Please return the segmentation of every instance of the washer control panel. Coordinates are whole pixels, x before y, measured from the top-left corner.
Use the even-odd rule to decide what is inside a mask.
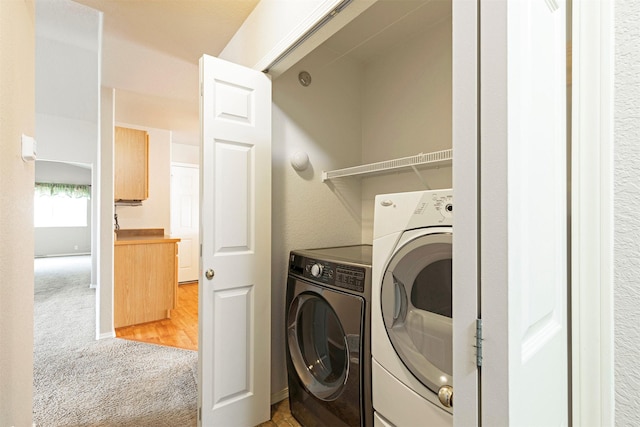
[[[366,269],[362,267],[348,265],[330,262],[323,260],[308,258],[303,256],[292,254],[290,260],[289,269],[290,273],[293,273],[316,282],[354,291],[364,293]]]
[[[452,195],[447,195],[443,196],[434,194],[432,198],[433,205],[436,211],[440,212],[443,218],[451,218],[453,215],[453,199]]]

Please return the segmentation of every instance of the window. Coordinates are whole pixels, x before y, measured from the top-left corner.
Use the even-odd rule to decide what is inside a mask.
[[[90,186],[65,184],[36,183],[34,195],[34,227],[87,227],[88,200],[90,199]]]

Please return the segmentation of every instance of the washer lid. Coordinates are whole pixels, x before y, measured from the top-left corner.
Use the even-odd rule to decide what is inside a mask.
[[[443,385],[453,385],[452,374],[452,281],[451,273],[452,255],[452,236],[450,232],[440,232],[432,234],[426,234],[404,243],[391,259],[384,273],[381,290],[381,306],[385,327],[392,345],[403,363],[416,378],[436,394]]]

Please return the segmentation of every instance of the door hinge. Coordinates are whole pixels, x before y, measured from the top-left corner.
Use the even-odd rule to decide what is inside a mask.
[[[201,423],[202,420],[202,409],[200,406],[198,409],[198,418]]]
[[[482,319],[476,319],[476,333],[475,337],[476,341],[474,346],[476,350],[476,366],[481,368],[483,357],[482,353],[483,347],[483,340]]]

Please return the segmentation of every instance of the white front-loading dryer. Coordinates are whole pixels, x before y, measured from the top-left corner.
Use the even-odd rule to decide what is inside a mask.
[[[452,395],[453,391],[452,348],[452,239],[453,199],[451,190],[436,190],[379,195],[375,199],[372,271],[371,349],[372,357],[372,400],[375,413],[374,424],[381,426],[453,426]]]

